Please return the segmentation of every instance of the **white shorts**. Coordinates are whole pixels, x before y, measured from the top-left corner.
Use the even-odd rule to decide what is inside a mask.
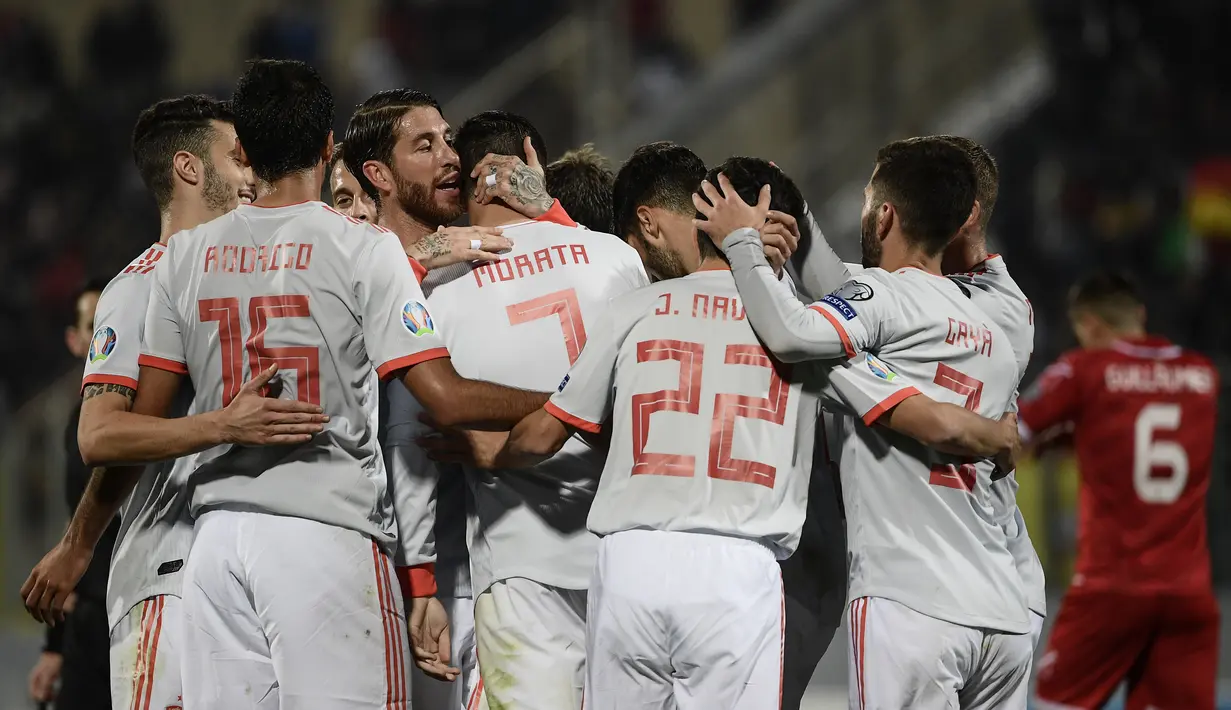
[[[412,664],[401,596],[390,560],[371,539],[357,532],[301,518],[229,511],[209,511],[198,518],[183,585],[184,677],[185,710],[297,709],[405,709],[408,703],[408,669]]]
[[[623,531],[602,538],[590,591],[587,642],[586,710],[653,708],[757,710],[779,707],[781,697],[784,611],[780,569],[774,554],[760,543],[717,535],[650,531]]]
[[[865,596],[852,601],[849,608],[850,642],[848,646],[848,698],[850,710],[898,709],[907,707],[919,710],[1026,710],[1033,647],[1030,634],[1007,634],[953,624],[920,613],[889,599]]]
[[[480,682],[473,694],[482,708],[485,698],[493,708],[513,710],[580,710],[584,685],[586,591],[567,590],[541,584],[525,578],[512,578],[496,582],[475,601],[475,633]]]
[[[1041,638],[1045,621],[1045,616],[1039,614],[1031,610],[1030,615],[1031,629],[1030,633],[1031,645],[1032,650],[1036,649]]]
[[[182,645],[181,628],[182,606],[180,598],[169,595],[160,595],[143,600],[130,609],[111,632],[109,657],[112,709],[117,710],[169,710],[182,708],[181,659]]]
[[[474,601],[469,597],[450,597],[438,596],[449,617],[451,642],[450,665],[461,669],[461,676],[455,681],[450,683],[431,678],[413,665],[411,687],[412,707],[416,710],[466,710],[476,676],[474,625]]]

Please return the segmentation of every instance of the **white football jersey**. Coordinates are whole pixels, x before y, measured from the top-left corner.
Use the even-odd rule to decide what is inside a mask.
[[[121,527],[111,556],[106,599],[109,626],[114,627],[134,605],[148,597],[166,594],[180,596],[183,567],[192,541],[192,520],[189,514],[186,478],[189,470],[186,462],[178,460],[147,464],[133,491],[121,508]],[[95,331],[87,356],[83,384],[115,384],[137,390],[139,375],[139,360],[153,273],[167,251],[164,245],[156,243],[134,260],[106,286],[99,299],[94,319]],[[192,395],[191,386],[180,391],[171,417],[188,414]]]
[[[783,560],[795,550],[804,519],[819,407],[820,369],[816,364],[783,365],[768,356],[749,325],[729,269],[699,271],[686,277],[663,281],[612,301],[585,351],[547,404],[548,411],[572,426],[596,433],[610,418],[611,444],[587,525],[597,535],[637,529],[707,533],[762,541]]]
[[[322,203],[314,201],[275,209],[244,204],[227,215],[174,237],[156,274],[150,300],[141,364],[187,374],[194,384],[197,411],[216,410],[228,404],[247,380],[273,363],[278,364],[283,396],[321,405],[330,418],[324,431],[307,444],[291,447],[218,446],[194,456],[192,511],[195,516],[215,508],[301,517],[365,533],[390,548],[396,532],[376,430],[377,393],[372,369],[384,378],[416,363],[448,355],[402,247],[394,234],[341,215]]]
[[[830,382],[862,422],[852,422],[841,443],[842,486],[848,525],[849,597],[875,596],[891,599],[920,612],[956,624],[1024,634],[1030,629],[1024,590],[991,498],[992,462],[971,462],[932,450],[914,440],[871,423],[916,390],[936,400],[961,404],[983,416],[998,419],[1010,405],[1016,383],[1016,360],[1005,333],[980,311],[953,281],[912,268],[892,273],[872,268],[808,308],[775,289],[755,230],[739,230],[723,243],[752,324],[766,344],[791,361],[845,354],[851,361],[830,371]],[[878,377],[850,377],[849,369],[865,368]],[[899,375],[915,383],[915,388],[900,388]],[[884,393],[867,383],[883,380]]]
[[[1005,332],[1017,360],[1018,370],[1017,388],[1023,378],[1033,352],[1034,342],[1034,325],[1033,310],[1029,300],[1010,275],[1003,258],[999,255],[992,255],[970,272],[949,276],[955,281],[967,287],[971,301]],[[1046,617],[1045,575],[1016,500],[1017,484],[1015,473],[992,483],[993,502],[1006,533],[1009,547],[1026,589],[1030,609]],[[1012,408],[1016,409],[1016,392]]]
[[[422,283],[433,313],[446,325],[445,339],[455,367],[462,376],[528,390],[553,391],[594,333],[595,324],[611,298],[649,284],[637,252],[614,235],[551,223],[533,221],[504,226],[503,234],[514,242],[511,252],[495,263],[461,264],[429,272]],[[604,454],[575,437],[555,456],[530,470],[494,474],[469,468],[466,472],[474,506],[468,518],[468,538],[474,596],[482,594],[493,582],[522,576],[547,585],[568,589],[587,589],[596,553],[596,540],[584,526],[601,468]]]

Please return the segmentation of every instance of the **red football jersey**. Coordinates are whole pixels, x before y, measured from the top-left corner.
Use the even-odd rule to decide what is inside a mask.
[[[1071,422],[1081,476],[1077,560],[1072,586],[1090,589],[1110,589],[1123,592],[1204,591],[1211,587],[1205,496],[1209,486],[1218,392],[1218,373],[1209,359],[1154,336],[1138,340],[1117,342],[1109,349],[1069,351],[1043,373],[1034,392],[1021,400],[1019,418],[1025,429],[1038,434]]]

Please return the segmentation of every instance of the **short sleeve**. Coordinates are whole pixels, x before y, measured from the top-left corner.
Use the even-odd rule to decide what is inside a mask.
[[[426,299],[404,251],[394,234],[381,234],[373,237],[373,244],[357,261],[355,277],[355,293],[367,352],[381,379],[386,379],[397,371],[431,359],[449,356],[438,327],[428,311]]]
[[[840,334],[849,358],[859,352],[880,347],[890,340],[897,307],[894,293],[877,280],[863,276],[849,280],[837,290],[808,307],[824,316]]]
[[[599,318],[584,349],[545,406],[548,412],[564,423],[587,432],[598,433],[612,411],[616,362],[620,348],[634,321],[617,324],[616,314],[628,310],[617,307],[614,300]]]
[[[883,415],[909,397],[920,394],[919,390],[892,369],[889,365],[870,353],[862,353],[858,357],[831,368],[824,396],[835,398],[863,421],[865,425],[871,426]]]
[[[187,375],[186,352],[183,337],[183,323],[174,303],[170,288],[170,275],[172,270],[165,259],[164,264],[154,270],[146,312],[141,355],[138,364]]]
[[[136,389],[139,377],[139,367],[148,296],[149,279],[121,278],[111,282],[100,296],[94,318],[94,330],[87,354],[82,386],[93,384],[114,384]]]

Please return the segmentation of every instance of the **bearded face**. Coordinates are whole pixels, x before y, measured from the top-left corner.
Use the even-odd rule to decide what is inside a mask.
[[[865,209],[861,222],[861,242],[862,264],[865,268],[879,267],[882,259],[882,244],[877,231],[877,210],[871,210]]]
[[[416,182],[395,171],[393,175],[395,187],[394,198],[402,210],[425,224],[432,225],[449,225],[461,216],[464,211],[461,201],[452,195],[440,196],[436,184],[441,181],[434,176],[430,183]],[[456,169],[451,170],[456,175]]]

